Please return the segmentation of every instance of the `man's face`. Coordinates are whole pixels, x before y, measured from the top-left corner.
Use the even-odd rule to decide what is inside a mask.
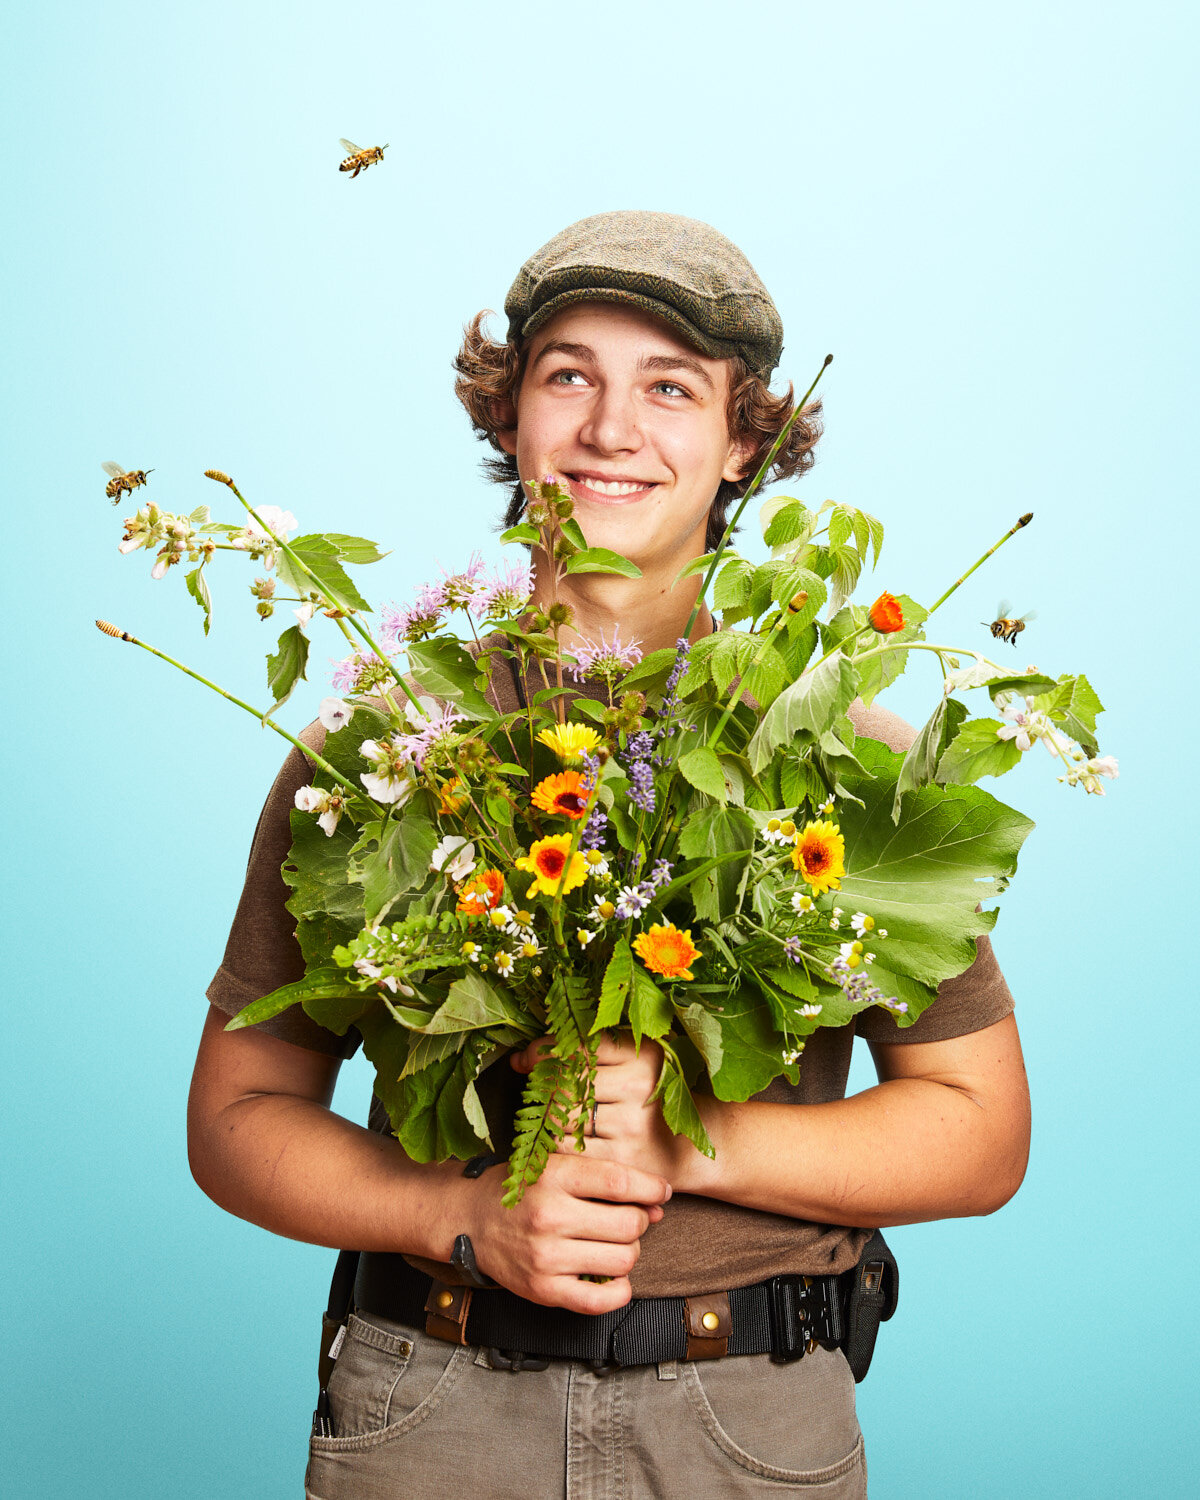
[[[576,515],[590,544],[621,552],[644,568],[683,562],[703,552],[707,515],[721,479],[739,479],[743,456],[731,441],[727,426],[728,362],[702,356],[653,316],[615,304],[580,303],[562,311],[533,336],[518,397],[516,431],[499,435],[504,449],[516,456],[522,481],[553,475],[568,487],[576,503]]]

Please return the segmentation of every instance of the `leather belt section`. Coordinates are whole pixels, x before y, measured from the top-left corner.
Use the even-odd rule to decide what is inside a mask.
[[[466,1326],[474,1290],[471,1286],[451,1285],[441,1281],[433,1280],[424,1307],[425,1315],[425,1327],[427,1334],[457,1344],[467,1344]]]
[[[728,1293],[719,1292],[686,1298],[684,1306],[684,1320],[687,1336],[685,1358],[689,1360],[720,1358],[726,1356],[732,1329],[732,1319]]]

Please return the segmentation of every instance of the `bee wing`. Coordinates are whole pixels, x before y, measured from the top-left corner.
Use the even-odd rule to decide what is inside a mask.
[[[1026,613],[1019,617],[1019,621],[1022,623],[1029,623],[1037,618],[1037,611],[1035,610]]]
[[[116,478],[120,477],[127,472],[121,465],[111,461],[106,461],[101,464],[102,469],[112,478]]]
[[[1009,612],[1011,607],[1010,602],[1006,599],[1001,599],[997,606],[995,618],[999,620],[1009,618]]]
[[[359,154],[361,148],[345,138],[340,138],[340,145],[348,154],[353,155]]]

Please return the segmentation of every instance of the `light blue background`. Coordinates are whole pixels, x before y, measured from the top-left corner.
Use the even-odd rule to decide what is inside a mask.
[[[292,1497],[300,1491],[329,1251],[277,1239],[216,1209],[190,1181],[183,1118],[190,1068],[258,807],[284,746],[158,662],[99,637],[90,621],[106,615],[258,701],[271,626],[259,627],[236,558],[216,570],[217,621],[207,643],[180,575],[153,584],[146,553],[121,558],[101,460],[156,468],[149,494],[169,509],[223,501],[201,470],[226,467],[254,501],[290,507],[306,528],[358,530],[396,549],[364,582],[376,599],[396,598],[487,531],[503,497],[484,483],[448,370],[464,318],[501,301],[520,260],[570,220],[610,207],[656,207],[710,220],[743,246],[776,296],[788,332],[783,374],[804,388],[827,350],[826,436],[800,494],[866,506],[890,526],[878,586],[930,599],[1026,508],[1037,520],[947,607],[939,635],[978,644],[999,595],[1039,612],[1012,659],[1089,673],[1108,707],[1102,744],[1122,765],[1105,801],[1065,790],[1040,752],[996,790],[1039,820],[998,926],[997,947],[1016,997],[1036,1112],[1026,1185],[999,1215],[895,1230],[904,1296],[859,1396],[875,1498],[1191,1494],[1195,1361],[1193,698],[1176,699],[1192,658],[1195,359],[1195,10],[1182,4],[633,5],[379,6],[56,4],[9,22],[4,89],[6,236],[4,643],[13,650],[4,785],[9,996],[4,1088],[12,1236],[5,1278],[6,1480],[20,1497]],[[337,174],[340,135],[392,150],[357,182]],[[364,1119],[370,1076],[360,1060],[344,1070],[337,1108]],[[892,705],[921,717],[936,686],[918,670]],[[324,688],[320,672],[284,717],[306,722]],[[340,655],[332,632],[313,657]]]

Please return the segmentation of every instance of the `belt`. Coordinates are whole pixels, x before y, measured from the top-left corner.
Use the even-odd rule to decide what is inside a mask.
[[[492,1349],[494,1362],[525,1369],[552,1359],[573,1359],[600,1365],[633,1366],[673,1360],[765,1353],[782,1362],[797,1359],[819,1346],[834,1350],[847,1341],[845,1277],[782,1275],[754,1285],[700,1296],[638,1298],[610,1313],[591,1315],[536,1304],[501,1288],[479,1288],[440,1282],[413,1267],[399,1254],[368,1252],[360,1256],[352,1297],[357,1308],[453,1342]],[[874,1277],[883,1313],[883,1262]]]

